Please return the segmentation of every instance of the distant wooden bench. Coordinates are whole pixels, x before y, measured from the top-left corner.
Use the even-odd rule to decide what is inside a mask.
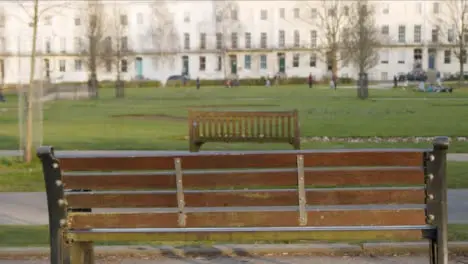
[[[235,142],[282,143],[282,142],[291,144],[296,150],[300,150],[300,130],[297,110],[289,111],[278,111],[274,112],[258,111],[197,111],[191,110],[189,113],[189,131],[190,151],[195,152],[199,151],[202,145],[207,142]]]
[[[339,238],[352,240],[387,239],[429,239],[430,263],[447,264],[447,195],[446,168],[447,138],[437,138],[432,149],[387,149],[315,151],[271,151],[187,153],[147,152],[114,152],[91,155],[78,152],[55,154],[51,147],[41,147],[37,152],[42,162],[47,193],[49,216],[51,263],[84,263],[93,263],[93,241],[212,241],[235,242],[289,240],[326,240]],[[89,212],[71,212],[77,208],[93,208]],[[96,212],[95,208],[112,208],[117,211]],[[141,208],[154,208],[149,211],[141,212]],[[132,211],[128,208],[140,208],[140,211]],[[80,190],[94,190],[90,192],[75,191]]]

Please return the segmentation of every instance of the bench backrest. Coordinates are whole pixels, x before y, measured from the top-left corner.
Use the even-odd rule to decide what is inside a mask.
[[[189,110],[189,135],[191,143],[201,143],[213,141],[232,142],[285,142],[293,144],[300,139],[300,130],[297,110],[289,111],[215,111],[201,111]]]
[[[305,226],[338,228],[344,226],[422,226],[426,224],[443,228],[446,223],[446,190],[445,173],[446,145],[439,144],[432,150],[400,150],[396,149],[376,150],[300,151],[176,153],[172,154],[152,152],[85,155],[76,153],[55,156],[51,148],[40,148],[39,153],[44,169],[51,225],[66,225],[68,230],[80,230],[106,228],[169,228],[284,227]],[[67,213],[66,208],[164,208],[147,211],[91,212]],[[421,231],[407,231],[404,235],[421,236]],[[93,192],[80,192],[71,190],[87,189]]]

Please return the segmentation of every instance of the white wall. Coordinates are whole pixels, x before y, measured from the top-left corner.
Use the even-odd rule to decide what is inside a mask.
[[[216,28],[214,8],[217,1],[155,1],[116,1],[128,15],[128,34],[130,45],[134,52],[129,58],[128,72],[123,74],[123,78],[128,80],[136,77],[134,60],[137,56],[143,58],[143,74],[145,78],[164,80],[171,75],[181,74],[182,68],[182,56],[189,56],[190,76],[211,79],[219,79],[224,77],[224,70],[216,71],[218,53],[214,50],[216,39]],[[321,10],[320,1],[238,1],[239,11],[239,19],[242,23],[242,30],[238,37],[239,47],[243,48],[245,43],[244,32],[250,32],[252,37],[252,47],[257,50],[238,52],[238,73],[241,78],[275,74],[278,70],[277,52],[286,52],[286,72],[288,76],[297,76],[306,77],[310,73],[319,78],[327,73],[327,67],[323,58],[318,58],[316,67],[309,67],[309,51],[278,50],[278,30],[286,30],[286,46],[293,47],[294,30],[300,30],[301,46],[307,47],[310,43],[310,29],[321,29],[313,22],[293,17],[293,8],[301,7],[301,15],[307,14],[307,7],[315,7]],[[75,60],[79,59],[74,48],[74,37],[79,36],[83,37],[83,30],[75,25],[74,19],[84,13],[79,9],[82,1],[48,1],[42,0],[39,8],[41,13],[37,43],[37,50],[41,53],[36,62],[36,79],[44,75],[44,57],[50,60],[52,81],[85,81],[88,75],[85,63],[81,71],[74,70]],[[414,45],[414,24],[422,25],[422,43],[418,44],[423,50],[423,67],[427,69],[428,63],[427,45],[431,39],[431,32],[435,22],[433,12],[433,1],[381,1],[374,2],[377,11],[376,22],[378,26],[389,25],[391,43],[395,44],[398,38],[398,25],[406,25],[406,42],[399,47],[389,49],[389,64],[379,64],[370,72],[377,80],[386,75],[390,79],[397,73],[410,71],[413,66],[413,48],[405,45]],[[29,80],[30,64],[29,56],[32,44],[32,31],[30,26],[32,10],[32,1],[25,1],[27,6],[23,8],[16,3],[3,1],[0,5],[6,15],[6,26],[0,30],[6,42],[6,50],[1,56],[5,64],[5,83],[27,82]],[[166,18],[174,21],[174,31],[178,36],[178,43],[165,43],[160,49],[169,47],[178,52],[170,56],[158,57],[163,51],[156,51],[151,34],[151,29],[157,19],[152,11],[155,7],[167,13]],[[440,72],[457,72],[458,62],[454,56],[450,64],[444,64],[443,49],[437,53],[436,66]],[[346,66],[340,65],[338,75],[354,77],[357,71],[350,65]],[[260,46],[260,35],[263,31],[268,34],[268,47],[265,51],[258,50]],[[207,34],[207,50],[199,52],[200,40],[199,35],[203,32]],[[259,58],[262,53],[268,56],[268,69],[259,69]],[[98,77],[102,80],[115,79],[115,72],[108,73],[101,69]],[[244,68],[244,58],[246,54],[252,56],[252,66],[250,70]],[[199,56],[206,56],[206,71],[199,71]],[[190,50],[184,50],[184,33],[190,33]],[[294,53],[300,53],[300,67],[292,67]],[[45,54],[45,44],[47,39],[51,40],[52,54]],[[59,60],[66,60],[66,72],[59,72]],[[260,20],[261,10],[268,10],[268,20]],[[113,8],[114,2],[105,0],[107,10]],[[61,53],[62,39],[65,39],[66,53]],[[398,63],[401,51],[405,54],[404,63]],[[281,19],[279,13],[280,8],[284,8],[286,17]],[[223,66],[230,70],[227,56]],[[51,17],[51,25],[46,24],[46,17]],[[189,22],[183,21],[187,15],[191,16]],[[387,4],[389,8],[388,14],[383,12]],[[167,39],[161,39],[159,43],[167,42]],[[143,21],[138,21],[138,16],[142,16]],[[442,13],[445,5],[441,4]]]

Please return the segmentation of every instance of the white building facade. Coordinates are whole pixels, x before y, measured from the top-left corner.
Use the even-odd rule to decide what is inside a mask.
[[[111,63],[109,58],[99,58],[98,80],[115,80],[118,66],[124,80],[136,79],[165,80],[172,75],[189,74],[191,78],[210,79],[222,79],[234,74],[240,78],[254,78],[273,75],[281,71],[289,77],[306,77],[311,73],[317,78],[328,75],[330,66],[317,49],[323,45],[323,36],[318,21],[323,14],[323,1],[164,1],[160,0],[148,1],[102,1],[106,20],[111,16],[123,27],[118,36],[105,36],[111,28],[103,28],[103,37],[109,37],[125,51],[118,63]],[[372,80],[391,80],[395,74],[410,72],[419,62],[423,69],[433,68],[443,73],[456,73],[460,67],[452,49],[435,44],[451,38],[441,33],[440,20],[434,19],[446,11],[442,1],[383,1],[371,1],[376,9],[376,24],[386,40],[380,51],[380,62],[368,72]],[[47,79],[53,82],[82,82],[88,80],[87,56],[83,52],[83,43],[87,43],[88,37],[83,29],[87,24],[85,1],[50,1],[40,0],[38,31],[36,45],[35,80]],[[22,6],[16,2],[3,1],[0,5],[0,71],[2,84],[29,83],[31,68],[33,1],[25,1]],[[338,76],[356,78],[358,72],[352,65],[339,62]],[[343,0],[343,7],[349,1]],[[110,11],[118,8],[118,13]]]

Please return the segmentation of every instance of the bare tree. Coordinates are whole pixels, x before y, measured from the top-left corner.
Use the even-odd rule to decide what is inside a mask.
[[[167,2],[164,0],[153,0],[150,6],[152,15],[152,19],[148,29],[148,35],[152,41],[151,51],[157,60],[162,65],[167,65],[174,67],[177,56],[181,49],[180,41],[181,42],[179,33],[174,16],[170,11]]]
[[[34,0],[31,7],[30,2],[31,1],[17,0],[17,3],[27,15],[29,20],[28,23],[32,29],[32,43],[30,61],[30,72],[29,85],[27,94],[26,119],[26,135],[24,155],[24,161],[28,163],[32,162],[33,142],[34,138],[33,125],[34,87],[34,83],[37,52],[37,39],[39,23],[40,18],[45,14],[58,8],[68,7],[71,2],[64,1],[60,1],[57,3],[48,3],[41,9],[39,0]]]
[[[460,71],[459,82],[460,86],[464,79],[464,64],[467,60],[467,56],[466,51],[468,43],[468,0],[445,0],[440,2],[442,4],[441,8],[442,12],[437,15],[434,24],[438,25],[432,30],[436,30],[435,34],[442,36],[444,36],[449,45],[445,45],[456,57],[459,63],[459,73]]]
[[[81,26],[77,28],[77,37],[75,39],[75,45],[78,50],[79,55],[85,58],[84,61],[88,70],[88,91],[92,98],[98,98],[98,69],[104,62],[102,52],[104,37],[104,33],[106,30],[106,22],[105,18],[106,16],[104,3],[100,0],[87,0],[80,8],[80,15],[79,17]]]
[[[124,85],[122,79],[122,72],[126,72],[128,68],[131,51],[128,36],[128,18],[124,7],[115,2],[110,13],[111,13],[106,22],[108,26],[106,32],[107,35],[103,42],[102,53],[103,58],[106,63],[114,66],[116,75],[115,92],[117,98],[124,98]]]
[[[235,60],[236,65],[231,65],[226,62],[231,62],[227,54],[232,54],[237,57],[236,53],[232,52],[239,48],[239,43],[240,35],[243,34],[245,28],[242,22],[240,22],[239,15],[239,6],[237,2],[233,1],[228,1],[214,1],[215,29],[215,47],[221,59],[221,67],[223,68],[224,78],[228,78],[228,74],[227,70],[229,66],[237,68],[237,59]]]
[[[317,47],[312,47],[321,55],[320,58],[325,59],[328,67],[331,68],[331,72],[333,76],[337,76],[339,64],[341,57],[342,32],[349,15],[349,10],[348,1],[340,0],[322,0],[318,1],[299,1],[295,8],[299,8],[301,20],[316,28],[318,43]]]
[[[343,32],[343,39],[342,43],[347,55],[344,59],[346,59],[358,68],[361,82],[362,82],[362,74],[367,74],[367,71],[376,66],[379,60],[379,49],[381,45],[380,33],[375,23],[375,8],[369,4],[368,0],[356,0],[352,2],[350,10],[350,15]],[[361,98],[367,98],[367,86],[362,84],[357,89],[365,89],[364,93],[359,93]]]

